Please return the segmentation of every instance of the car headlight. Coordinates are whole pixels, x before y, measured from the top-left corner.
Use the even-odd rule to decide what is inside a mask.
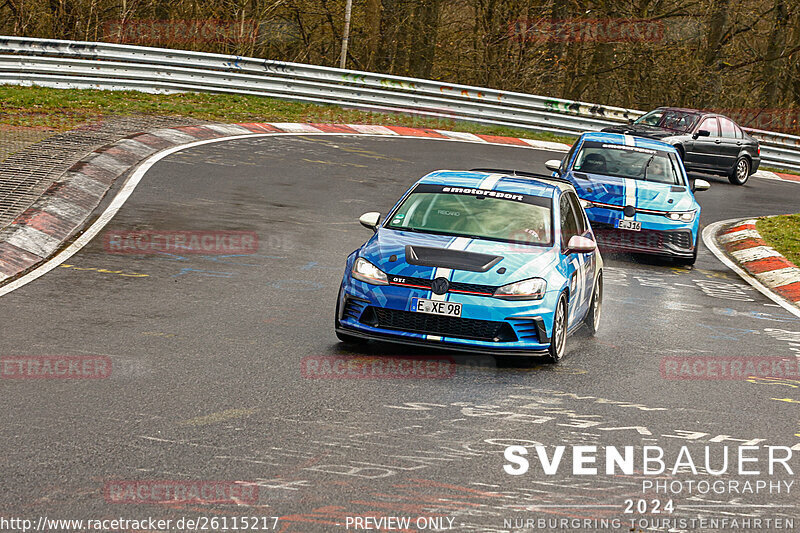
[[[365,259],[358,257],[353,266],[352,273],[353,277],[364,282],[377,285],[387,285],[388,283],[387,275],[377,267]]]
[[[541,299],[545,293],[547,284],[545,280],[541,278],[532,278],[499,287],[493,294],[493,297],[510,300],[528,300]]]
[[[677,221],[688,222],[692,222],[696,215],[696,211],[679,212],[668,212],[665,216],[671,220]]]

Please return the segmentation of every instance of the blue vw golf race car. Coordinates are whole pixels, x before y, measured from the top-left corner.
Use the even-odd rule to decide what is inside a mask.
[[[694,196],[694,192],[709,189],[709,183],[700,179],[690,182],[678,152],[673,146],[659,141],[613,133],[583,133],[562,160],[546,161],[545,166],[557,176],[569,180],[574,186],[583,203],[598,241],[603,249],[670,256],[681,264],[694,264],[698,253],[700,207]]]
[[[584,324],[593,335],[597,331],[602,305],[602,261],[590,226],[575,190],[566,180],[512,171],[477,169],[470,171],[435,171],[419,179],[401,198],[382,222],[378,212],[365,213],[359,221],[375,232],[372,237],[348,257],[336,305],[335,330],[340,341],[354,343],[372,339],[497,355],[547,355],[555,363],[564,356],[567,336]]]

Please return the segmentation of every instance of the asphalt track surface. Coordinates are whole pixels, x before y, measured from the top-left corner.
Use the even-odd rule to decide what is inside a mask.
[[[545,476],[531,454],[531,471],[519,477],[503,472],[506,445],[662,446],[672,460],[684,444],[701,465],[706,445],[717,462],[723,445],[796,446],[800,443],[800,381],[787,379],[700,381],[665,379],[660,370],[663,357],[795,356],[800,342],[799,321],[745,284],[703,248],[694,269],[634,256],[606,256],[606,306],[597,338],[571,337],[563,364],[455,355],[456,371],[449,379],[307,379],[301,372],[301,359],[312,356],[383,357],[451,355],[375,342],[355,350],[338,343],[332,328],[334,304],[346,256],[370,236],[356,220],[366,210],[386,212],[414,180],[432,169],[486,167],[544,170],[543,162],[562,154],[520,148],[415,139],[301,135],[243,139],[204,145],[173,154],[153,166],[108,228],[124,230],[242,230],[258,232],[259,253],[241,257],[108,254],[98,237],[64,265],[2,298],[0,355],[106,355],[113,361],[112,377],[102,380],[2,380],[0,515],[51,518],[178,517],[255,515],[280,516],[279,532],[344,531],[346,516],[439,516],[453,519],[451,531],[530,531],[503,522],[543,517],[620,518],[627,529],[626,498],[674,500],[674,517],[793,517],[800,528],[796,494],[642,494],[642,476],[572,476],[569,451],[557,476]],[[112,480],[246,480],[260,484],[256,506],[119,504],[106,502],[102,487]],[[704,225],[717,220],[795,211],[799,185],[755,179],[743,188],[712,178],[712,190],[698,194]],[[661,480],[710,480],[703,472],[666,474]],[[779,467],[775,474],[749,477],[776,482],[796,480]],[[718,479],[743,481],[748,477],[729,474]]]

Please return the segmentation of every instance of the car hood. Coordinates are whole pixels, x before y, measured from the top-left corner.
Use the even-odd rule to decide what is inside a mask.
[[[627,205],[626,198],[630,192],[626,188],[631,187],[635,188],[636,208],[647,209],[662,211],[688,211],[696,208],[694,198],[687,187],[648,181],[629,179],[603,175],[582,173],[578,172],[573,174],[572,182],[581,198],[591,201],[623,207]]]
[[[359,255],[377,266],[389,275],[433,279],[436,268],[452,268],[451,281],[499,286],[535,276],[545,276],[559,255],[555,246],[539,246],[474,239],[455,241],[455,237],[379,228],[375,235],[361,248]],[[506,269],[502,275],[496,272],[502,268]]]

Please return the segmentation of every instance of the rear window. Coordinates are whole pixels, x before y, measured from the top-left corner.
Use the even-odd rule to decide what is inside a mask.
[[[719,117],[719,121],[721,132],[721,137],[726,138],[736,138],[736,127],[734,123],[730,120],[726,118]]]

